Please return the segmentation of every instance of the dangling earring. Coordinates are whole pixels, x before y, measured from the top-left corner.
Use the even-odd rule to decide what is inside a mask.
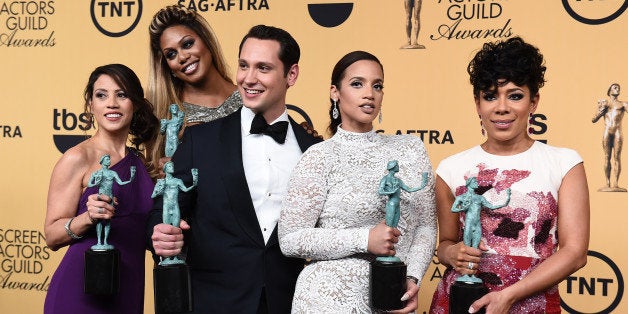
[[[529,113],[529,118],[527,126],[527,129],[528,135],[532,135],[533,131],[533,129],[531,125],[532,123],[532,113]]]
[[[88,123],[88,129],[94,127],[95,122],[93,113],[90,110],[88,113],[87,111]]]
[[[379,113],[378,120],[379,124],[381,124],[383,119],[382,110],[381,106],[380,108],[380,112]]]
[[[486,132],[484,128],[482,120],[481,115],[478,115],[480,119],[481,132],[482,136],[486,136]]]
[[[332,114],[332,118],[335,120],[339,118],[339,112],[337,104],[337,100],[334,99],[333,102]]]

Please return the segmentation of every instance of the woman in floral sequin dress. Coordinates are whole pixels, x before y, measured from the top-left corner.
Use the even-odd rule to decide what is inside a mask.
[[[490,292],[472,304],[469,313],[474,313],[483,308],[489,313],[560,313],[560,299],[556,284],[586,264],[589,235],[589,205],[588,190],[582,158],[574,150],[550,146],[533,140],[529,135],[529,120],[539,104],[539,90],[544,84],[545,68],[543,58],[537,48],[516,37],[500,42],[486,43],[469,64],[468,70],[473,87],[476,107],[486,139],[482,144],[444,159],[436,170],[436,198],[439,222],[439,236],[438,259],[448,268],[433,297],[430,313],[448,313],[449,289],[457,277],[464,274],[474,274],[483,280]],[[503,203],[507,188],[512,190],[508,205],[492,211],[484,208],[481,213],[482,239],[479,249],[466,246],[461,242],[465,215],[451,212],[455,197],[466,192],[465,181],[474,176],[479,184],[474,193],[480,194],[492,204]]]

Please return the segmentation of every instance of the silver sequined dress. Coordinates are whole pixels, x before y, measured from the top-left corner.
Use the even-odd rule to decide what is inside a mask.
[[[304,154],[292,174],[287,195],[283,205],[278,232],[281,250],[288,256],[312,259],[299,276],[293,302],[292,313],[373,313],[369,305],[369,263],[375,257],[367,251],[369,230],[384,219],[387,197],[379,195],[378,188],[381,178],[388,173],[386,167],[389,160],[398,159],[400,171],[396,176],[411,188],[421,186],[422,172],[429,172],[429,183],[424,189],[413,193],[401,192],[401,215],[398,227],[402,235],[396,247],[398,257],[408,265],[408,275],[421,279],[433,256],[436,237],[435,205],[432,168],[423,144],[418,137],[407,135],[381,135],[373,131],[365,133],[352,133],[339,128],[337,133],[328,140],[310,147]]]
[[[237,90],[236,90],[219,106],[215,108],[206,107],[184,102],[182,103],[186,118],[186,123],[202,123],[212,121],[222,117],[224,117],[238,110],[243,105],[241,96]]]

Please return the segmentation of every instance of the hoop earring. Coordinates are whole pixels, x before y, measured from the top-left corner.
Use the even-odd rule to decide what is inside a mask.
[[[380,106],[380,111],[378,116],[378,120],[379,124],[381,124],[383,119],[382,109]]]
[[[337,104],[337,100],[334,99],[333,102],[332,114],[332,118],[335,120],[339,118],[339,112]]]
[[[532,113],[529,113],[529,118],[527,126],[527,132],[529,136],[531,136],[533,132],[533,129],[531,125],[532,123]]]

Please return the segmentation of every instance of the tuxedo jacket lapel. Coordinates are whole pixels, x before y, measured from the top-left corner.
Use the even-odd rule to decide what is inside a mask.
[[[307,133],[307,131],[301,125],[297,123],[290,117],[289,118],[290,122],[294,133],[300,148],[303,153],[312,145],[321,141],[321,139],[318,139]]]
[[[241,119],[240,110],[226,117],[219,135],[220,147],[215,148],[221,150],[220,157],[223,161],[215,166],[220,167],[222,176],[231,206],[237,221],[247,235],[253,241],[259,245],[264,246],[264,239],[259,225],[246,180],[242,159],[242,148]]]
[[[230,204],[238,223],[252,241],[261,246],[270,246],[278,244],[277,231],[277,226],[273,232],[267,244],[264,243],[263,235],[260,229],[256,214],[252,202],[243,166],[242,155],[242,141],[241,118],[240,110],[224,118],[223,126],[220,131],[219,142],[220,157],[221,161],[216,167],[220,167],[222,176],[227,192]],[[298,124],[291,118],[289,118],[294,133],[301,151],[304,152],[309,146],[320,141],[308,134],[302,126]]]

